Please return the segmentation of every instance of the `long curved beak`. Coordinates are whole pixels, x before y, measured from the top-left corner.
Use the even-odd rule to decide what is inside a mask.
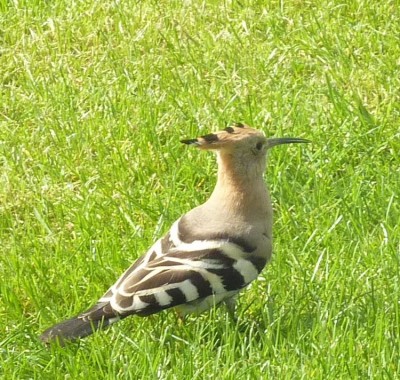
[[[288,138],[271,138],[267,140],[268,148],[271,148],[278,145],[296,143],[311,143],[311,141],[306,139],[298,138],[286,137]]]

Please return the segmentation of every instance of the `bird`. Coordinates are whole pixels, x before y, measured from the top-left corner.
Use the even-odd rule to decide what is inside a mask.
[[[236,297],[239,292],[256,279],[272,256],[272,235],[273,213],[271,199],[264,178],[267,154],[272,147],[283,144],[311,142],[301,138],[267,138],[263,132],[242,123],[236,123],[218,132],[210,133],[197,138],[180,140],[184,144],[216,153],[218,168],[216,185],[207,201],[189,211],[174,222],[168,232],[153,244],[147,252],[133,263],[92,307],[76,316],[50,327],[40,335],[40,340],[46,344],[57,341],[62,345],[69,341],[76,341],[131,315],[147,316],[173,307],[182,319],[188,314],[197,315],[224,302],[229,312],[234,315]]]

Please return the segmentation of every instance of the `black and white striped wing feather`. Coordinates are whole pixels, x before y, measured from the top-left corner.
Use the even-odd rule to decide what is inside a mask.
[[[227,239],[205,240],[195,240],[188,243],[180,240],[178,228],[179,224],[179,219],[165,237],[157,241],[146,254],[132,265],[108,291],[99,301],[97,305],[80,316],[91,320],[96,319],[96,313],[100,318],[108,308],[114,317],[123,317],[133,314],[137,314],[143,316],[153,314],[165,309],[181,305],[177,308],[180,313],[195,312],[199,313],[219,302],[234,295],[257,277],[265,263],[250,257],[249,253],[240,245]]]

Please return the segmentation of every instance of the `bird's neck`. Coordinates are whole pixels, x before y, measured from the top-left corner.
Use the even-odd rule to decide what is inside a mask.
[[[208,200],[204,204],[197,207],[184,216],[184,222],[187,229],[191,231],[193,236],[204,236],[205,231],[212,235],[218,233],[225,235],[254,237],[254,234],[262,234],[268,237],[272,237],[272,207],[268,191],[264,182],[263,175],[260,167],[252,170],[248,167],[246,173],[242,172],[246,169],[228,159],[219,157],[218,176],[216,185],[213,192]]]
[[[224,208],[225,210],[230,209],[235,212],[244,213],[260,214],[264,214],[269,211],[270,205],[270,199],[263,176],[263,165],[258,166],[252,166],[244,167],[241,163],[235,162],[233,158],[218,156],[218,176],[215,188],[209,200],[217,209]]]

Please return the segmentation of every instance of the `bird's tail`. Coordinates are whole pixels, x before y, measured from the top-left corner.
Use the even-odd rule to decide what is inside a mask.
[[[75,317],[54,325],[43,332],[40,336],[40,340],[47,344],[57,340],[62,345],[64,345],[66,341],[74,341],[92,334],[97,330],[105,328],[111,324],[121,319],[110,306],[109,302],[100,302],[85,312]]]

